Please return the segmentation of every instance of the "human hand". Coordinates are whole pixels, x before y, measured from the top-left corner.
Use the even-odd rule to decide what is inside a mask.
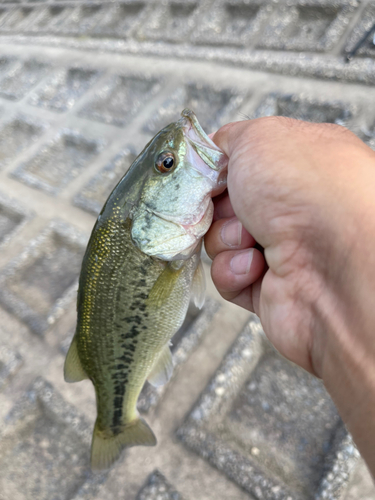
[[[223,297],[256,313],[260,318],[266,334],[281,354],[312,373],[322,378],[335,401],[343,418],[351,429],[362,452],[375,472],[375,441],[370,451],[365,441],[370,431],[375,438],[375,309],[373,305],[375,293],[375,153],[354,135],[343,127],[327,124],[312,124],[289,119],[272,117],[230,124],[218,130],[213,139],[229,158],[228,191],[216,199],[214,221],[205,239],[206,252],[213,258],[212,279]],[[256,241],[264,250],[264,254],[254,246]],[[364,418],[365,408],[368,426]]]

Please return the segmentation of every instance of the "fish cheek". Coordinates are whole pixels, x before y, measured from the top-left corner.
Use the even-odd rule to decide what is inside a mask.
[[[139,210],[133,220],[132,231],[132,238],[136,246],[145,254],[169,261],[174,260],[175,256],[179,254],[196,242],[195,237],[187,232],[181,225],[167,221],[153,214],[150,214],[145,207]]]

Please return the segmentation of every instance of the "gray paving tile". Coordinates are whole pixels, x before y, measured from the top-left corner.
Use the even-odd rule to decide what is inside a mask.
[[[72,14],[74,7],[67,5],[65,6],[60,4],[56,5],[51,4],[44,7],[39,7],[39,15],[34,19],[32,23],[28,25],[27,30],[30,34],[34,34],[37,35],[43,33],[58,33],[64,25],[68,17]]]
[[[21,32],[25,30],[29,24],[33,23],[34,19],[39,15],[37,9],[32,6],[22,6],[24,7],[14,8],[4,20],[4,21],[1,25],[1,31],[6,32],[11,32],[13,33],[17,31]]]
[[[13,100],[18,100],[25,96],[45,75],[48,69],[48,65],[40,61],[33,59],[24,62],[20,61],[15,65],[6,73],[5,77],[0,80],[0,96]]]
[[[184,41],[189,35],[196,24],[199,13],[199,1],[195,0],[174,0],[171,1],[156,3],[154,9],[150,10],[149,19],[142,24],[137,31],[136,35],[138,39],[145,39],[178,42]]]
[[[361,140],[362,140],[367,144],[374,149],[375,149],[375,122],[374,122],[369,126],[362,126],[358,132],[357,130],[357,134]]]
[[[99,90],[93,99],[81,110],[80,115],[89,118],[102,122],[120,126],[128,124],[134,116],[161,88],[161,83],[157,79],[134,75],[120,75],[111,78],[103,88]]]
[[[94,26],[90,32],[91,34],[95,35],[124,38],[130,35],[137,29],[139,24],[144,18],[147,3],[142,1],[127,0],[126,1],[109,6],[105,10],[99,23]]]
[[[0,58],[0,70],[2,74],[6,75],[6,72],[11,69],[12,65],[15,63],[16,59],[16,58],[11,56],[7,56],[1,55]]]
[[[202,44],[210,44],[228,46],[246,46],[250,44],[260,32],[272,8],[268,3],[261,0],[244,1],[242,0],[216,0],[213,4],[206,9],[202,19],[196,29],[191,34],[191,41]]]
[[[293,499],[336,499],[347,480],[358,455],[338,415],[334,405],[320,381],[279,355],[266,341],[260,326],[259,320],[254,317],[236,341],[185,423],[178,431],[178,435],[183,442],[195,450],[257,499],[278,500]]]
[[[35,156],[25,163],[20,165],[11,175],[21,180],[25,183],[51,193],[57,193],[66,185],[79,174],[84,167],[97,156],[100,151],[104,146],[105,142],[88,139],[71,130],[63,130],[53,141],[43,146]]]
[[[0,8],[0,29],[1,31],[1,26],[5,23],[10,15],[12,15],[12,9],[8,8]]]
[[[257,46],[263,48],[282,50],[296,50],[320,52],[330,50],[340,39],[359,2],[324,0],[310,0],[306,1],[300,1],[288,2],[288,5],[280,5],[271,16],[268,24]]]
[[[10,241],[11,239],[33,215],[33,213],[27,210],[15,200],[9,198],[0,192],[0,246],[2,246]]]
[[[201,312],[191,304],[189,311],[184,323],[177,333],[171,339],[172,344],[171,348],[174,366],[174,375],[177,371],[179,366],[185,362],[190,355],[198,346],[203,336],[207,331],[214,316],[221,306],[213,299],[208,299]],[[163,395],[168,388],[168,385],[156,388],[146,383],[142,391],[138,400],[138,410],[143,413],[146,413],[156,406]]]
[[[175,490],[169,483],[163,475],[156,469],[148,478],[145,484],[137,495],[136,500],[184,500],[180,493]]]
[[[1,430],[0,437],[0,461],[1,467],[0,484],[1,498],[12,498],[16,500],[36,498],[40,500],[70,500],[86,482],[98,482],[101,478],[95,478],[89,470],[89,445],[92,431],[85,420],[71,405],[67,404],[52,386],[41,378],[38,378],[9,414]]]
[[[0,168],[11,162],[15,157],[41,137],[47,127],[47,124],[38,120],[32,119],[31,117],[23,115],[19,115],[10,121],[2,125],[0,129]]]
[[[16,351],[8,346],[0,343],[0,392],[7,382],[16,374],[18,370],[21,366],[23,362],[21,355]]]
[[[19,318],[25,322],[34,333],[41,335],[58,319],[71,302],[77,291],[77,283],[86,242],[86,237],[71,227],[55,220],[47,227],[45,231],[32,241],[21,254],[2,271],[0,278],[1,287],[0,292],[0,303]]]
[[[44,107],[51,110],[61,112],[66,111],[74,106],[77,100],[86,93],[97,80],[100,74],[97,70],[77,67],[73,67],[68,69],[62,69],[44,85],[44,86],[31,96],[28,102],[33,105]]]
[[[89,31],[98,24],[103,16],[103,14],[107,9],[107,5],[93,4],[88,4],[88,3],[76,7],[66,19],[63,25],[60,33],[66,35],[83,35]]]
[[[76,195],[73,201],[75,205],[95,215],[99,214],[104,204],[112,190],[126,172],[135,159],[136,155],[134,148],[130,147],[120,153],[96,175],[90,180],[88,184],[84,187],[80,193]]]
[[[318,100],[310,96],[304,95],[271,93],[261,101],[255,112],[254,117],[269,116],[275,115],[289,117],[307,121],[322,123],[334,123],[346,126],[350,125],[357,110],[353,105],[336,100]]]
[[[359,21],[354,28],[353,31],[348,39],[345,49],[346,52],[350,52],[365,35],[375,24],[375,2],[370,2],[364,11]],[[374,32],[371,33],[373,34],[369,34],[365,42],[361,46],[357,52],[356,51],[355,57],[368,57],[375,58],[375,53]]]
[[[233,89],[192,82],[177,88],[143,127],[144,132],[148,132],[154,134],[162,128],[174,121],[180,116],[181,110],[186,107],[196,111],[199,116],[199,120],[203,128],[207,133],[215,131],[222,125],[232,118],[244,100],[244,94]]]

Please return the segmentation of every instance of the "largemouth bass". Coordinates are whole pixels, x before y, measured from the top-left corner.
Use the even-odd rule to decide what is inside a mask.
[[[138,397],[146,380],[156,386],[165,384],[172,374],[173,366],[169,342],[184,321],[191,295],[198,307],[202,306],[205,292],[203,271],[200,262],[201,240],[211,224],[213,213],[212,196],[225,189],[227,158],[203,131],[192,111],[184,110],[180,119],[163,129],[149,142],[111,193],[100,214],[93,229],[83,261],[79,282],[77,309],[78,315],[77,328],[65,361],[64,374],[66,382],[74,382],[89,378],[94,385],[97,405],[97,419],[94,428],[91,451],[91,466],[93,470],[106,469],[118,458],[123,448],[138,445],[156,445],[156,438],[147,423],[139,417],[136,407]]]

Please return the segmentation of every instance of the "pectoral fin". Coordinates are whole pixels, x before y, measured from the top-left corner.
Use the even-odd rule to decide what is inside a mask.
[[[171,352],[168,344],[166,344],[163,349],[161,353],[155,363],[147,379],[149,383],[155,387],[161,386],[168,382],[173,372],[173,361]]]
[[[192,283],[192,292],[191,292],[194,303],[197,308],[201,309],[203,306],[205,301],[206,283],[204,271],[202,262],[200,261],[194,275]]]
[[[67,382],[77,382],[89,378],[83,368],[78,354],[76,337],[74,337],[71,344],[66,357],[64,367],[64,380]]]
[[[183,268],[176,270],[167,265],[154,284],[149,294],[148,299],[149,303],[156,307],[160,307],[167,301],[174,291],[178,279]]]

